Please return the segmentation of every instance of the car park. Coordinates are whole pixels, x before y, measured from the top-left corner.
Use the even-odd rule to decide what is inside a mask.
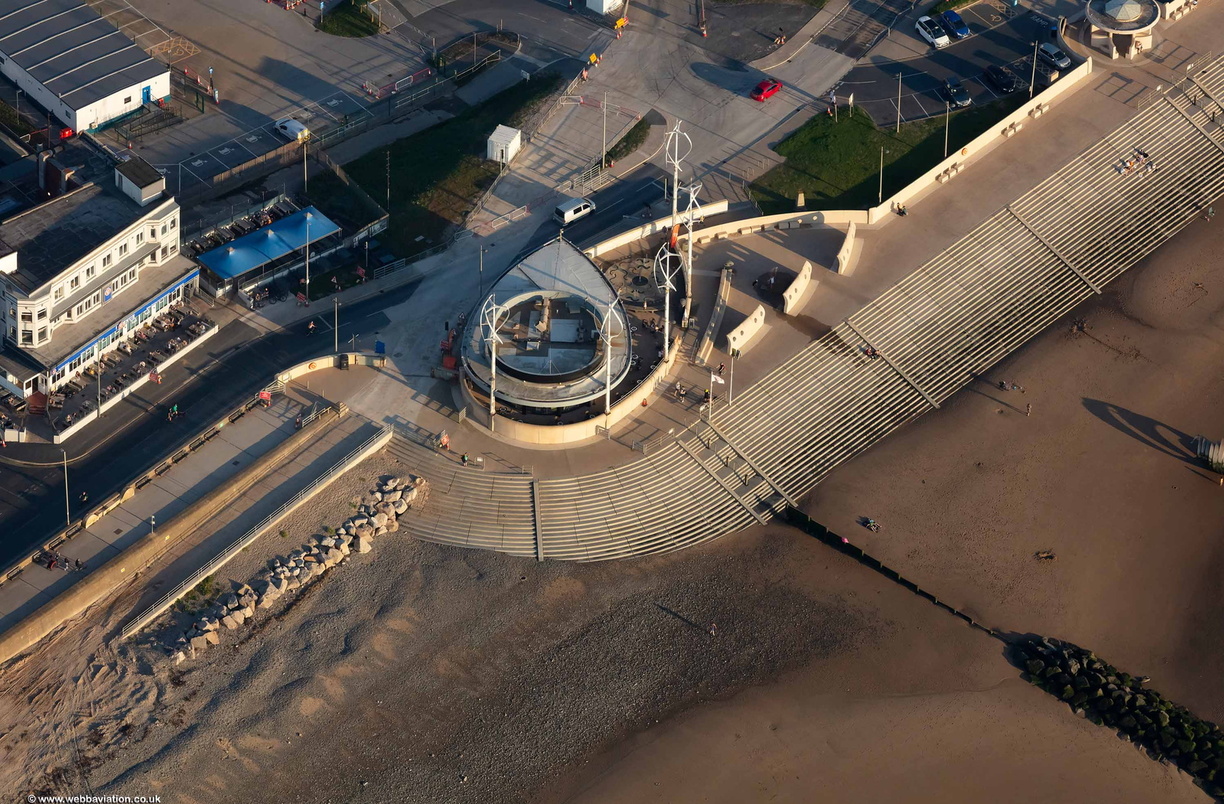
[[[943,29],[935,20],[928,16],[922,16],[917,20],[916,27],[917,32],[921,38],[937,49],[947,47],[950,43],[950,39]]]
[[[947,78],[943,83],[943,94],[945,99],[952,108],[965,108],[973,103],[968,91],[960,80],[956,78]]]
[[[298,120],[291,118],[283,118],[275,122],[274,127],[277,131],[288,139],[293,141],[302,142],[310,138],[310,132],[308,128]]]
[[[1001,94],[1006,94],[1019,90],[1023,85],[1021,80],[1011,71],[1007,68],[995,65],[989,65],[985,71],[985,76],[988,82],[996,88]]]
[[[1040,46],[1038,53],[1039,59],[1051,67],[1061,71],[1068,69],[1072,66],[1072,62],[1065,52],[1052,43],[1045,43]]]
[[[771,79],[762,80],[750,93],[751,98],[759,102],[763,102],[777,93],[783,88],[783,84],[779,81]]]
[[[943,27],[951,37],[957,40],[961,40],[967,38],[971,35],[971,31],[963,19],[956,11],[950,10],[941,13],[939,17],[939,21]]]

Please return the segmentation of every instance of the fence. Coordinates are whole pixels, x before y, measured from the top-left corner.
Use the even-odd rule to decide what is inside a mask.
[[[137,474],[119,491],[105,499],[78,520],[69,524],[46,540],[37,548],[8,566],[0,575],[0,584],[6,583],[18,577],[34,560],[41,553],[55,549],[78,534],[128,499],[145,486],[215,438],[226,426],[237,421],[259,403],[258,398],[253,396],[230,410],[209,427],[194,435],[189,436],[168,452],[166,457],[157,461],[144,471]]]
[[[393,430],[384,425],[377,433],[347,455],[228,547],[220,554],[195,572],[126,624],[121,631],[121,639],[128,639],[171,606],[182,596],[201,582],[204,578],[220,569],[244,548],[252,543],[264,532],[350,468],[390,440]]]
[[[202,185],[195,185],[178,193],[181,202],[185,199],[191,204],[201,203],[209,198],[220,195],[242,183],[264,176],[298,161],[298,155],[303,146],[295,142],[291,142],[215,175],[202,181]]]
[[[387,218],[387,211],[372,198],[359,184],[351,179],[343,167],[330,158],[323,150],[317,148],[312,151],[316,161],[330,169],[359,199],[373,215],[375,221]]]
[[[181,239],[186,242],[215,229],[228,226],[239,220],[259,213],[287,200],[287,196],[283,193],[279,193],[270,199],[253,204],[238,210],[232,205],[228,215],[222,215],[197,218],[189,222],[184,222],[181,227],[182,234]]]

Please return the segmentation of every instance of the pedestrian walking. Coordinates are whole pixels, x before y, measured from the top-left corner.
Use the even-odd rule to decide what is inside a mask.
[[[88,500],[88,493],[86,492],[82,492],[80,496],[80,502],[85,504]]]
[[[725,363],[720,363],[717,368],[717,373],[720,377],[724,374],[725,368]]]
[[[709,628],[709,632],[711,636],[716,636],[717,630],[717,624],[712,622]]]
[[[709,389],[705,389],[703,397],[703,402],[708,403],[711,398],[711,392]]]
[[[1021,386],[1014,382],[1010,382],[1010,390],[1016,391],[1020,391],[1022,393],[1026,393],[1025,389]]]
[[[1026,409],[1025,413],[1026,417],[1030,417],[1031,415],[1032,406],[1030,402],[1029,404],[1026,404]]]
[[[444,321],[444,329],[447,333],[448,332],[450,331],[449,320]]]
[[[759,286],[759,280],[755,279],[754,279],[752,283],[752,287],[757,290]]]
[[[1005,381],[999,381],[998,384],[999,389],[1005,391],[1009,390],[1009,384]]]
[[[466,452],[461,455],[461,462],[462,466],[467,467],[469,460],[469,456]]]

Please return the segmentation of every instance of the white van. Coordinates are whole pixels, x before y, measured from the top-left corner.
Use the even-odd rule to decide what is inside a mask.
[[[558,223],[564,226],[591,213],[595,210],[595,204],[586,198],[571,198],[565,200],[554,209],[553,217]]]
[[[303,142],[309,139],[311,135],[309,130],[304,124],[297,120],[292,118],[285,118],[276,121],[274,126],[277,131],[291,141]]]

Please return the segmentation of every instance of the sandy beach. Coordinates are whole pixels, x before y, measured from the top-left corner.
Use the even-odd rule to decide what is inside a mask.
[[[265,801],[342,802],[741,802],[746,801],[915,802],[1046,801],[1192,802],[1209,800],[1187,778],[1026,684],[1004,657],[1004,641],[975,630],[881,575],[785,525],[773,523],[668,557],[604,564],[541,563],[384,536],[374,553],[353,557],[283,608],[195,662],[174,669],[156,648],[107,641],[133,606],[130,592],[71,624],[0,677],[1,778],[7,790],[161,796],[167,802]],[[915,581],[1007,636],[1034,632],[1087,647],[1209,720],[1224,720],[1224,646],[1221,641],[1224,487],[1190,453],[1193,436],[1224,437],[1221,414],[1224,283],[1215,255],[1224,250],[1221,225],[1199,221],[1112,287],[942,407],[836,470],[805,503],[806,511]],[[281,525],[290,536],[265,538],[226,570],[237,581],[326,525],[339,524],[378,475],[412,471],[383,455],[369,460]],[[877,535],[854,524],[863,515],[884,525]]]

